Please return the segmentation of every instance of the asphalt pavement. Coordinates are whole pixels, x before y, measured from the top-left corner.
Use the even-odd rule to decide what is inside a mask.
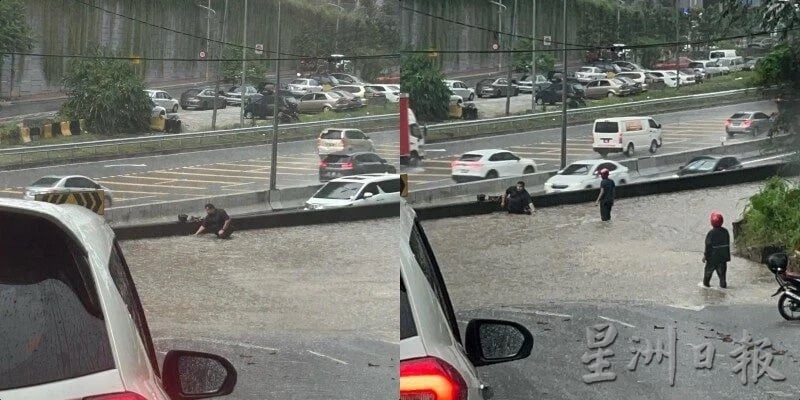
[[[42,176],[76,174],[94,178],[114,192],[114,207],[135,205],[174,200],[186,200],[217,195],[250,192],[269,188],[271,145],[254,146],[197,151],[168,155],[151,156],[33,168],[0,172],[0,196],[21,197],[24,188]],[[313,139],[279,144],[276,176],[277,188],[284,188],[319,184],[318,173],[319,159]],[[370,134],[376,148],[376,152],[399,169],[399,142],[396,132],[379,132]]]
[[[713,210],[724,214],[726,229],[740,217],[749,197],[762,188],[763,182],[616,200],[609,223],[601,223],[598,209],[593,203],[539,209],[533,216],[513,216],[502,213],[422,222],[440,265],[459,320],[463,324],[472,318],[502,318],[520,322],[534,333],[535,345],[529,359],[479,369],[485,382],[495,387],[496,398],[509,399],[784,399],[800,399],[798,359],[800,352],[799,324],[785,322],[777,312],[777,297],[770,297],[778,287],[772,274],[762,265],[735,256],[728,267],[728,289],[719,289],[716,275],[710,288],[701,288],[703,239],[710,228],[707,217]],[[589,350],[586,330],[598,324],[612,324],[619,334],[609,348],[615,354],[609,361],[616,380],[588,384],[582,379],[591,372],[582,358]],[[768,352],[774,357],[770,366],[786,377],[762,375],[755,385],[752,374],[757,363],[748,364],[748,382],[744,386],[734,368],[740,360],[731,356],[746,329],[755,341],[768,337],[773,347],[762,351],[762,361]],[[674,385],[670,385],[669,359],[640,360],[634,371],[627,368],[636,351],[660,340],[667,346],[671,326],[676,327],[676,357]],[[711,343],[717,352],[710,369],[696,369],[692,345]]]
[[[390,399],[398,393],[397,369],[399,356],[397,277],[396,217],[381,220],[235,232],[231,240],[219,240],[212,235],[126,241],[121,244],[142,301],[158,352],[162,357],[170,348],[211,352],[229,358],[238,372],[237,388],[228,399],[304,399]]]
[[[426,152],[429,159],[425,160],[423,172],[409,173],[409,184],[413,190],[434,188],[454,184],[451,178],[451,162],[465,152],[482,149],[496,148],[509,150],[523,158],[533,159],[537,166],[537,170],[555,170],[560,167],[561,153],[561,128],[556,128],[436,143],[427,146]],[[667,154],[720,145],[722,136],[725,136],[724,121],[735,112],[741,110],[761,110],[768,114],[776,110],[776,105],[768,100],[734,105],[662,114],[651,115],[663,126],[663,147],[657,150],[656,155]],[[592,151],[591,123],[567,127],[567,163],[584,159],[599,159],[600,155]],[[727,140],[726,145],[754,139],[743,134]],[[619,161],[629,158],[620,153],[608,155],[607,159]],[[645,149],[635,152],[634,157],[649,155]]]

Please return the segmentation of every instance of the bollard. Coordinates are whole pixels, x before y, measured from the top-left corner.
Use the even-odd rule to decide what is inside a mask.
[[[22,126],[20,126],[20,136],[24,144],[25,143],[30,143],[31,141],[30,132],[30,128]]]
[[[61,135],[64,136],[71,136],[72,134],[70,128],[70,122],[66,121],[62,121],[61,123],[60,121],[60,127]]]
[[[49,139],[53,137],[52,132],[52,126],[51,124],[47,124],[43,126],[43,134],[44,138]]]

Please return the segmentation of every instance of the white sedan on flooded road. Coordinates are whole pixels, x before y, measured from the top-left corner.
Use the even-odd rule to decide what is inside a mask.
[[[592,160],[584,160],[573,162],[545,182],[544,187],[545,193],[552,193],[566,191],[574,191],[586,189],[599,188],[601,180],[598,172],[604,168],[609,170],[609,178],[613,180],[617,185],[625,184],[631,181],[628,168],[614,161],[599,159]]]
[[[459,183],[464,182],[505,177],[519,176],[525,174],[531,174],[536,172],[536,165],[533,159],[523,159],[506,150],[496,149],[487,149],[467,152],[463,154],[456,160],[452,161],[451,172],[453,180]]]

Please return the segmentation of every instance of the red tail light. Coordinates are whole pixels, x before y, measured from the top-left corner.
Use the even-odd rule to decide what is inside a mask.
[[[730,119],[726,119],[725,124],[726,127],[731,125],[731,119],[729,118]]]
[[[328,167],[328,163],[324,161],[320,161],[319,166],[320,168],[324,168]]]
[[[475,162],[471,163],[470,167],[474,169],[479,169],[483,167],[483,163],[479,162]]]
[[[116,393],[87,397],[83,398],[83,400],[147,400],[147,399],[135,393],[131,392],[123,392],[121,393]]]
[[[352,161],[345,163],[342,164],[341,169],[351,170],[355,167],[354,166]]]
[[[752,121],[748,119],[749,120],[744,120],[742,124],[745,127],[749,127],[751,125]]]
[[[400,400],[467,400],[468,393],[466,383],[457,370],[443,360],[433,357],[427,357],[406,361],[400,361]]]

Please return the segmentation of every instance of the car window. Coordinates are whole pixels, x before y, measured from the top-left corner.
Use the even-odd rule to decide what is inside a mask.
[[[691,162],[684,168],[690,170],[705,171],[709,171],[713,170],[715,166],[716,160],[712,159],[699,159]]]
[[[750,115],[749,113],[735,113],[729,118],[734,119],[749,119]]]
[[[606,87],[611,86],[611,85],[610,81],[604,80],[600,82],[600,86]]]
[[[62,178],[48,177],[43,177],[36,181],[32,184],[29,186],[38,187],[49,187],[53,186],[58,183],[61,179]]]
[[[401,189],[401,182],[399,178],[397,179],[393,179],[381,181],[377,183],[380,189],[385,193],[399,193]]]
[[[496,154],[492,154],[489,158],[488,161],[493,162],[505,160],[504,159],[503,153],[494,153]]]
[[[314,198],[346,200],[358,193],[363,184],[359,182],[334,182],[332,181],[327,183],[313,196]]]
[[[509,152],[505,152],[507,153],[503,153],[504,160],[515,161],[520,160],[520,158],[513,154]]]
[[[321,134],[320,139],[331,139],[338,140],[342,139],[342,130],[330,129],[329,130],[323,131]]]
[[[37,217],[0,212],[4,230],[0,234],[0,306],[2,316],[2,328],[0,334],[0,391],[70,379],[114,369],[115,365],[104,317],[87,257],[81,248],[55,224]]]
[[[587,84],[587,87],[597,87],[599,83],[598,81],[592,81]]]
[[[594,128],[594,132],[599,133],[619,133],[619,126],[618,122],[612,121],[597,121]]]
[[[439,303],[447,319],[448,324],[455,339],[458,343],[462,343],[454,311],[440,271],[439,267],[423,229],[421,227],[418,220],[415,220],[409,240],[409,244],[417,262],[422,270]]]
[[[315,94],[314,93],[310,93],[302,96],[300,100],[303,101],[307,101],[314,100],[315,96]]]
[[[590,173],[590,165],[584,164],[570,164],[560,173],[563,175],[586,175]]]
[[[401,340],[418,335],[411,306],[404,281],[401,278],[400,303],[400,338]]]
[[[363,191],[361,193],[360,198],[364,198],[365,194],[368,193],[373,193],[371,194],[376,195],[380,194],[380,191],[377,184],[377,183],[372,182],[374,183],[367,184]]]
[[[322,160],[326,163],[345,163],[349,162],[352,158],[348,155],[344,154],[329,154]]]
[[[614,171],[618,168],[617,167],[615,164],[611,163],[601,163],[597,168],[598,171],[604,169],[604,168],[609,170],[610,171]]]
[[[466,153],[468,154],[464,154],[458,159],[461,161],[465,161],[470,162],[479,161],[481,160],[483,156],[479,154],[472,154]]]
[[[118,291],[124,302],[133,321],[142,343],[144,346],[150,363],[154,371],[158,372],[158,364],[155,350],[153,346],[152,339],[145,317],[141,302],[119,244],[115,241],[112,248],[108,265],[111,276]]]
[[[313,95],[315,101],[316,100],[326,100],[328,99],[328,95],[324,93],[317,93]]]
[[[346,139],[364,140],[366,139],[366,135],[361,132],[356,130],[350,130],[346,131]]]
[[[83,179],[79,178],[70,178],[65,181],[65,185],[64,186],[68,188],[86,188],[86,185]]]
[[[652,119],[649,119],[648,122],[650,127],[656,129],[658,128],[658,124]]]
[[[760,112],[758,113],[756,113],[755,116],[756,119],[766,119],[770,118],[765,114]]]

